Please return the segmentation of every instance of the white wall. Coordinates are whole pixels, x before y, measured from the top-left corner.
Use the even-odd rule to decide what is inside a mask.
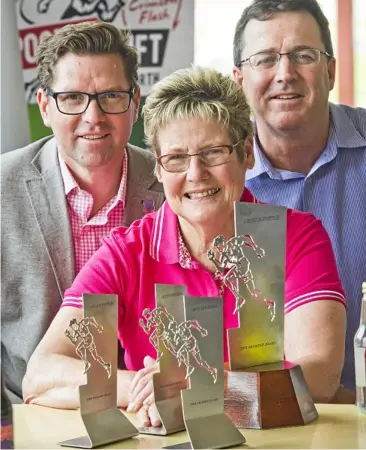
[[[1,111],[1,126],[0,130],[1,138],[1,153],[16,149],[30,143],[30,138],[27,111],[24,94],[24,89],[17,28],[16,19],[15,4],[15,0],[1,0],[1,87],[0,91]]]
[[[214,68],[225,73],[230,73],[233,65],[233,59],[232,54],[234,33],[236,24],[245,7],[251,3],[251,0],[195,0],[195,45],[194,62],[198,65]]]

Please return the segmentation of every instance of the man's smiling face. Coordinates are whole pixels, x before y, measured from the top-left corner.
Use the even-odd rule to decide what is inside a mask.
[[[335,79],[335,60],[320,53],[320,60],[317,64],[301,65],[296,65],[286,56],[282,56],[279,62],[272,68],[261,71],[253,70],[247,62],[239,68],[234,68],[234,76],[237,83],[242,86],[255,116],[256,121],[259,127],[263,125],[278,130],[292,130],[307,124],[324,120],[328,106],[329,91],[333,88]],[[251,19],[244,30],[242,60],[260,52],[271,51],[283,53],[289,52],[299,48],[312,48],[325,51],[318,23],[309,13],[301,11],[277,13],[267,20],[262,21]]]

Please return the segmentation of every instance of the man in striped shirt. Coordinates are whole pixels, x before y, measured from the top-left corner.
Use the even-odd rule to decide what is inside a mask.
[[[101,22],[85,22],[66,26],[42,41],[38,53],[38,77],[41,87],[38,91],[37,98],[44,124],[52,129],[54,136],[42,139],[24,148],[9,153],[2,158],[2,369],[7,390],[13,402],[22,401],[22,381],[29,358],[46,331],[60,307],[64,293],[80,270],[115,226],[128,225],[143,215],[144,211],[158,209],[164,200],[163,192],[154,175],[155,159],[151,153],[128,144],[133,125],[137,119],[140,97],[140,92],[137,82],[137,52],[129,43],[129,36],[112,25]]]
[[[366,241],[365,237],[366,207],[366,109],[330,104],[328,98],[335,82],[335,62],[328,22],[316,0],[255,0],[244,11],[237,25],[234,40],[234,77],[246,94],[255,118],[256,134],[254,146],[256,162],[255,167],[247,172],[246,185],[260,201],[282,205],[302,211],[311,212],[322,221],[331,239],[347,300],[348,319],[345,363],[341,383],[351,391],[355,391],[355,380],[353,338],[359,323],[361,299],[361,284],[366,278]],[[353,401],[354,393],[349,393],[348,401]]]

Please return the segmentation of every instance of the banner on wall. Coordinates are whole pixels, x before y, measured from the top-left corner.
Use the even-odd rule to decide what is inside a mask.
[[[139,81],[142,95],[145,96],[150,92],[152,85],[175,70],[189,66],[193,63],[194,0],[17,0],[17,19],[24,78],[25,94],[27,103],[35,103],[37,90],[39,86],[36,76],[36,49],[43,36],[53,34],[56,30],[69,23],[75,23],[87,20],[100,20],[112,23],[120,29],[129,29],[131,33],[131,42],[137,50],[139,55]]]

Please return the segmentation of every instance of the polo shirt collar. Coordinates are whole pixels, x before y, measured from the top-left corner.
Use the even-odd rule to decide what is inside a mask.
[[[167,201],[165,201],[162,206],[155,215],[152,230],[152,236],[150,242],[150,256],[159,262],[167,264],[172,264],[179,263],[179,226],[178,217],[171,209]],[[259,203],[253,195],[247,188],[245,188],[240,201],[250,203]]]

